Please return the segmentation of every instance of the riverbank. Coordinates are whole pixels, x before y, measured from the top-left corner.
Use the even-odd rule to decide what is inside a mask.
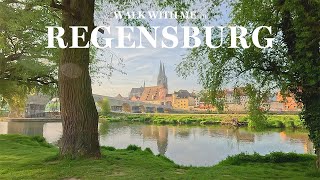
[[[142,150],[135,146],[130,146],[126,149],[120,150],[116,150],[110,147],[102,147],[102,158],[99,160],[59,160],[57,157],[58,149],[46,143],[43,138],[37,137],[29,137],[14,135],[0,135],[0,179],[98,179],[188,179],[261,179],[265,178],[272,179],[319,179],[320,173],[316,171],[314,167],[315,161],[315,156],[290,153],[286,154],[282,153],[274,153],[266,156],[254,155],[246,155],[242,154],[228,158],[216,166],[208,167],[186,167],[177,165],[168,159],[162,156],[154,156],[150,150]]]
[[[188,125],[221,125],[219,124],[226,125],[233,125],[246,126],[249,121],[248,115],[244,114],[116,114],[114,113],[109,116],[100,118],[101,121],[116,122],[124,121],[131,122],[138,122],[160,124]],[[304,124],[300,119],[298,115],[267,115],[267,124],[268,128],[304,128]]]

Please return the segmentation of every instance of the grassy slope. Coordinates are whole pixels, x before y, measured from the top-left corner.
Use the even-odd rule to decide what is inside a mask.
[[[312,168],[314,163],[314,156],[307,155],[285,154],[281,154],[277,156],[271,156],[267,157],[256,155],[241,155],[230,158],[215,166],[198,168],[192,167],[184,167],[176,165],[169,160],[163,157],[155,156],[151,153],[147,151],[135,150],[116,150],[112,151],[107,148],[102,148],[103,158],[99,160],[58,160],[56,157],[59,150],[49,145],[40,138],[33,138],[15,135],[0,135],[0,179],[68,179],[72,178],[87,179],[186,179],[257,179],[266,178],[277,179],[281,178],[300,179],[315,179],[319,179],[320,175]],[[272,163],[280,160],[287,162],[277,163]]]

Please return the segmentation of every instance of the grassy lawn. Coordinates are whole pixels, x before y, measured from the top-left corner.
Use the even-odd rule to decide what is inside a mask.
[[[122,150],[115,150],[114,148],[102,147],[103,157],[99,160],[70,160],[66,159],[62,160],[57,159],[58,149],[46,143],[43,138],[35,137],[28,137],[16,135],[0,135],[0,179],[104,179],[260,179],[264,178],[271,179],[281,179],[285,178],[294,179],[320,179],[320,174],[314,168],[315,161],[315,156],[309,155],[286,154],[282,153],[274,153],[266,156],[241,154],[236,156],[231,157],[217,165],[212,167],[185,167],[177,165],[166,158],[161,156],[155,156],[148,149],[143,151],[139,148],[135,146],[130,146],[126,149]]]

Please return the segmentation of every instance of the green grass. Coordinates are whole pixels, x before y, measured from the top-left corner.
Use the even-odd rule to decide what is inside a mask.
[[[119,150],[109,147],[101,147],[103,157],[99,160],[90,160],[86,159],[70,160],[58,160],[58,149],[46,143],[43,138],[35,137],[28,137],[16,135],[0,135],[0,179],[69,179],[73,178],[78,179],[174,179],[261,179],[319,179],[320,175],[314,168],[315,160],[315,156],[309,155],[300,155],[291,153],[287,154],[283,153],[274,153],[264,156],[256,154],[252,155],[242,154],[230,157],[213,167],[187,167],[176,165],[170,160],[162,156],[157,156],[153,155],[150,149],[142,150],[138,147],[132,145],[123,150]]]
[[[109,117],[101,117],[101,121],[117,122],[121,121],[134,122],[138,122],[158,124],[163,124],[186,125],[214,125],[219,124],[224,121],[231,121],[232,119],[236,119],[240,122],[249,122],[249,117],[245,114],[136,114],[132,115],[128,114],[114,114]],[[304,128],[303,122],[300,119],[298,115],[268,115],[267,122],[267,126],[270,128]]]

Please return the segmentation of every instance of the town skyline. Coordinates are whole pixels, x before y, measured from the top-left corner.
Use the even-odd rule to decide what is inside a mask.
[[[159,70],[159,63],[161,62],[165,65],[166,71],[168,78],[168,82],[169,92],[180,91],[178,90],[184,89],[190,91],[199,91],[203,88],[199,85],[195,76],[184,79],[181,77],[179,77],[175,71],[175,64],[179,60],[168,62],[168,60],[155,60],[145,61],[141,63],[134,57],[133,58],[129,57],[125,62],[126,64],[124,70],[127,74],[122,74],[116,71],[110,79],[97,79],[101,82],[93,82],[93,92],[94,94],[110,96],[116,96],[119,94],[127,98],[129,94],[132,87],[140,87],[144,85],[144,81],[146,86],[156,86],[157,78]]]

